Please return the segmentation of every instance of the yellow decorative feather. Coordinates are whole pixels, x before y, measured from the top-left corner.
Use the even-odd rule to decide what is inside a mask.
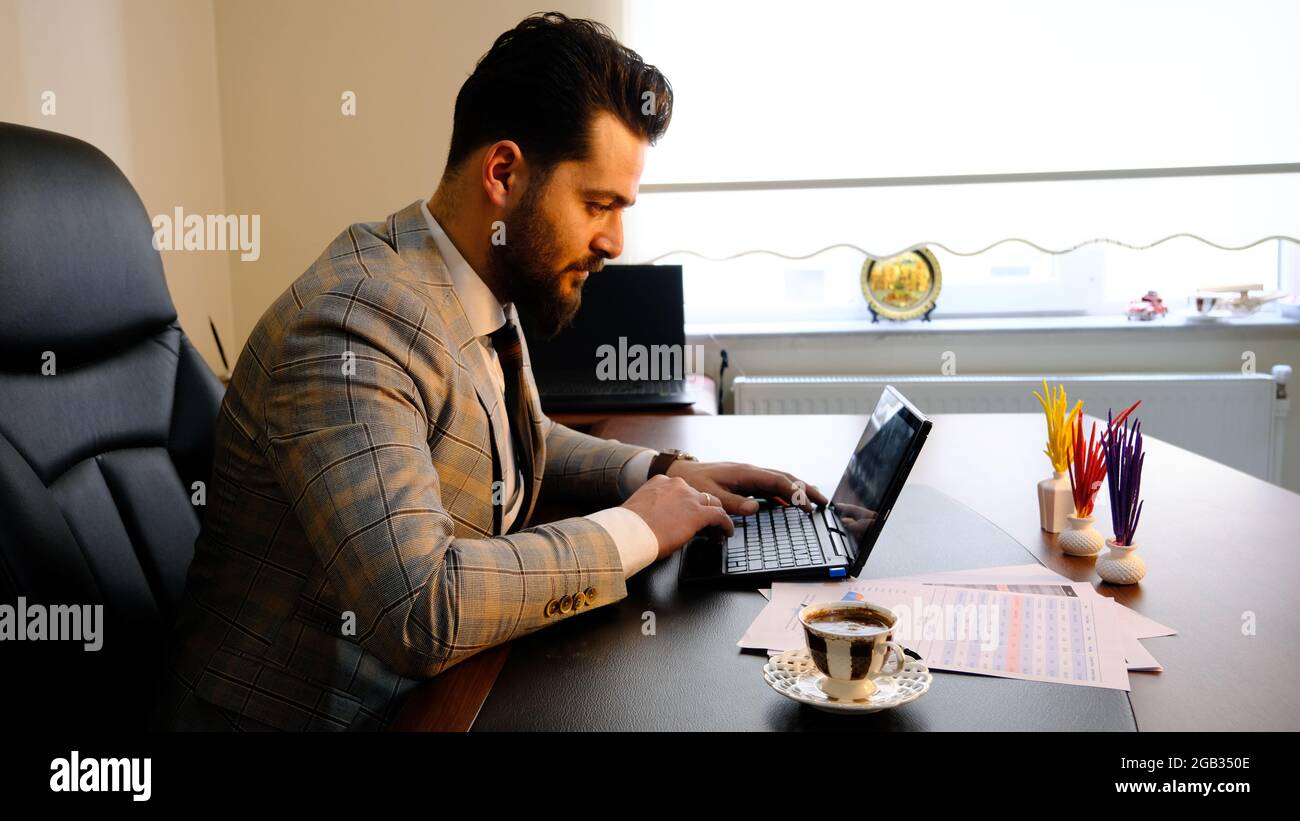
[[[1067,415],[1068,398],[1063,385],[1059,385],[1054,393],[1043,380],[1044,396],[1034,392],[1044,411],[1047,425],[1047,442],[1044,452],[1048,457],[1055,471],[1062,473],[1068,471],[1072,456],[1074,423],[1082,408],[1082,400],[1078,401]]]

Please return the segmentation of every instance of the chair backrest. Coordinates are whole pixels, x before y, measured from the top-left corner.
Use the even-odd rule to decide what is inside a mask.
[[[111,160],[88,143],[50,132],[0,122],[0,608],[0,636],[5,615],[27,635],[0,640],[0,687],[11,690],[5,713],[30,723],[141,726],[154,694],[161,646],[182,593],[203,508],[194,504],[194,483],[210,481],[213,432],[223,389],[179,327],[148,216],[131,184]],[[88,651],[80,641],[31,641],[34,621],[45,616],[47,637],[58,621],[63,632],[75,633],[74,615],[92,615],[101,604],[100,650]]]

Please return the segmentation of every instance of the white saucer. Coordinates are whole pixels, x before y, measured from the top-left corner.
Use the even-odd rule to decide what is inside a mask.
[[[870,713],[899,706],[914,701],[929,690],[933,677],[924,662],[909,658],[902,672],[875,679],[876,689],[869,697],[852,701],[837,699],[823,692],[818,683],[826,677],[818,671],[806,647],[783,652],[770,658],[763,670],[764,680],[777,692],[791,699],[824,711],[838,713]],[[893,660],[892,665],[897,668],[897,662]]]

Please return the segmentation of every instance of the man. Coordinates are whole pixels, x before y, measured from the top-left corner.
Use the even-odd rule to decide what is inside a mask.
[[[757,508],[748,494],[787,496],[798,491],[792,476],[735,463],[705,464],[575,432],[543,415],[518,331],[520,314],[549,337],[572,321],[586,276],[622,251],[621,214],[636,198],[645,152],[669,125],[673,93],[665,78],[596,23],[550,14],[530,17],[499,38],[458,93],[447,168],[434,194],[376,223],[349,226],[262,316],[238,362],[219,417],[214,470],[158,716],[165,726],[184,729],[378,729],[389,725],[412,687],[479,651],[626,596],[625,578],[678,549],[703,527],[733,528],[729,515]],[[588,516],[534,524],[530,522],[542,487],[551,495],[609,506]]]

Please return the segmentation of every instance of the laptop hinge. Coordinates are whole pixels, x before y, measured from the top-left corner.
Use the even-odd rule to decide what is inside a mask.
[[[824,521],[832,547],[836,554],[843,557],[851,562],[854,557],[851,555],[853,548],[852,542],[841,528],[841,523],[836,515],[832,513],[833,507],[823,508]]]

